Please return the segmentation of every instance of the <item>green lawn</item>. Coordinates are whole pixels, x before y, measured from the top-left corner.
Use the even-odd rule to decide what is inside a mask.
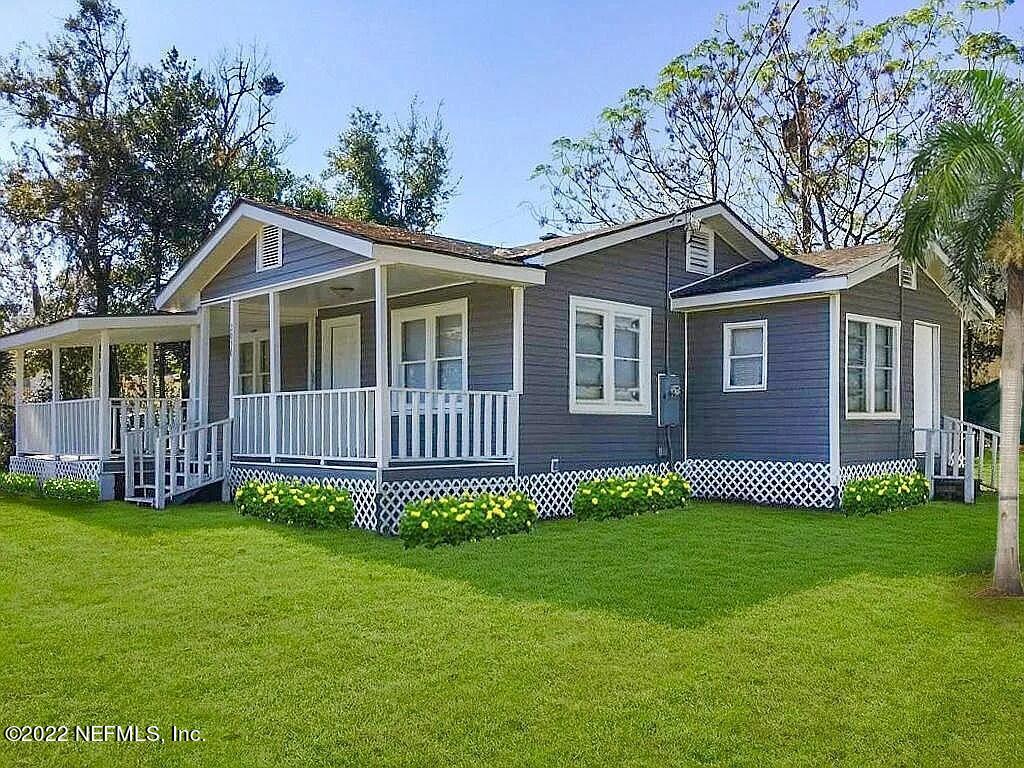
[[[0,501],[0,724],[119,723],[200,728],[203,744],[10,744],[0,741],[1,765],[369,766],[622,765],[1017,765],[1024,757],[1024,604],[980,599],[994,546],[995,506],[988,497],[974,508],[942,503],[888,516],[852,520],[828,513],[760,509],[739,505],[695,504],[684,511],[604,523],[544,522],[533,534],[433,551],[403,551],[399,542],[363,532],[305,533],[241,518],[225,505],[183,506],[159,514],[116,503],[79,509],[38,501]]]

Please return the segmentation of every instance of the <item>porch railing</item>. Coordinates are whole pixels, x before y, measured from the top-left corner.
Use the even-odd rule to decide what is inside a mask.
[[[974,502],[976,481],[980,481],[981,486],[993,490],[998,490],[998,465],[1000,433],[953,417],[943,417],[941,428],[919,428],[914,431],[924,435],[924,453],[923,458],[925,474],[931,484],[936,480],[962,480],[964,485],[964,501],[970,503]]]
[[[393,419],[392,431],[393,457],[396,461],[432,459],[473,460],[508,460],[514,457],[514,445],[518,424],[518,398],[515,393],[499,391],[456,391],[395,388],[389,392]]]
[[[279,458],[313,459],[323,461],[346,459],[372,460],[376,458],[375,433],[375,388],[370,388],[250,394],[235,396],[234,454],[242,456],[267,456]]]
[[[155,398],[138,397],[134,398],[111,398],[111,453],[117,454],[122,452],[122,434],[127,431],[143,431],[144,453],[151,454],[154,449],[153,436],[159,431],[166,433],[189,425],[192,416],[188,401],[180,398]]]
[[[100,400],[95,398],[36,403],[22,403],[16,410],[17,419],[18,451],[22,453],[85,456],[97,456],[100,448]]]
[[[125,469],[125,496],[131,500],[149,500],[156,509],[163,509],[174,497],[224,479],[230,466],[230,420],[224,420],[212,423],[182,427],[166,431],[159,427],[138,429],[125,431],[123,437],[123,458]],[[151,454],[146,449],[147,445],[154,446]]]

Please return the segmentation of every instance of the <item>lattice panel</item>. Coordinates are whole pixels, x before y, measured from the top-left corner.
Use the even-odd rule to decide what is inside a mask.
[[[244,482],[253,481],[268,483],[285,480],[336,488],[343,488],[348,490],[353,500],[355,511],[354,526],[373,531],[378,530],[377,495],[375,480],[355,478],[302,476],[300,473],[246,466],[232,466],[229,477],[229,485],[232,495]]]
[[[895,460],[849,465],[840,467],[840,483],[842,487],[852,480],[894,474],[909,474],[917,471],[917,462],[913,457]]]
[[[41,481],[53,478],[59,478],[92,481],[98,481],[100,472],[100,462],[96,460],[70,461],[20,456],[11,456],[9,460],[10,471],[33,475]]]
[[[675,465],[676,470],[689,479],[693,485],[695,497],[702,498],[745,501],[758,504],[792,506],[815,508],[832,508],[836,502],[836,493],[831,483],[828,463],[730,460],[712,460],[690,459]]]
[[[397,533],[398,522],[407,503],[424,498],[454,495],[458,495],[464,492],[481,493],[485,492],[503,494],[509,493],[517,487],[516,478],[512,476],[493,476],[489,477],[432,479],[395,481],[386,481],[381,484],[380,513],[381,533]]]
[[[598,468],[592,469],[528,475],[519,477],[519,489],[537,503],[539,517],[543,519],[549,518],[568,517],[572,515],[572,499],[579,485],[584,482],[616,476],[634,475],[649,472],[659,472],[668,469],[668,464],[649,464],[627,466]]]

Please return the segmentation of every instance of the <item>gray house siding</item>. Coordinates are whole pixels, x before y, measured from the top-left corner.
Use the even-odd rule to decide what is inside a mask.
[[[700,459],[761,459],[799,461],[828,461],[829,312],[826,298],[690,313],[688,319],[687,456]],[[767,319],[767,375],[765,391],[723,392],[723,323]]]
[[[909,457],[913,455],[914,404],[913,400],[914,320],[940,325],[940,408],[942,415],[959,416],[961,396],[960,361],[960,313],[933,281],[919,270],[917,290],[900,288],[895,267],[843,293],[841,300],[840,387],[840,456],[843,465]],[[896,420],[869,420],[847,419],[845,406],[846,318],[850,313],[901,321],[900,356],[900,418]]]
[[[656,426],[656,375],[667,370],[681,374],[683,356],[682,315],[666,312],[665,245],[669,244],[669,284],[675,287],[703,276],[684,273],[683,239],[679,230],[644,238],[551,265],[547,270],[546,285],[525,290],[524,394],[520,406],[520,468],[522,472],[547,472],[555,458],[560,469],[568,469],[652,462],[666,457],[665,433]],[[648,415],[573,414],[569,412],[569,295],[575,295],[644,306],[652,308],[651,361],[652,413]],[[734,265],[736,257],[722,240],[716,239],[716,268],[722,270]],[[681,429],[672,429],[673,456],[680,457],[682,445]],[[665,343],[666,322],[669,330],[669,354],[666,362]]]
[[[236,292],[268,287],[299,278],[315,276],[328,271],[368,261],[365,257],[285,230],[282,234],[282,265],[275,269],[255,272],[255,237],[249,241],[201,291],[201,299],[206,300],[222,298]]]

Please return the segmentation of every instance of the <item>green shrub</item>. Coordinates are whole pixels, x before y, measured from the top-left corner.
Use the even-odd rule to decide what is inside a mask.
[[[528,497],[518,491],[505,496],[487,493],[424,499],[407,504],[399,525],[399,535],[406,547],[421,545],[455,544],[472,540],[530,531],[537,516],[537,505]]]
[[[42,486],[42,495],[47,498],[57,499],[76,502],[83,502],[98,501],[100,497],[99,484],[94,481],[60,478],[52,478],[45,481]]]
[[[860,515],[875,514],[909,507],[927,502],[929,497],[929,488],[927,479],[920,472],[907,475],[896,474],[872,477],[850,481],[844,487],[842,498],[842,511],[847,515]]]
[[[573,498],[573,511],[578,520],[618,518],[650,512],[683,507],[692,494],[691,483],[677,473],[672,472],[661,475],[643,474],[638,476],[612,477],[580,484]]]
[[[290,525],[314,528],[346,528],[351,525],[355,515],[354,504],[347,489],[283,480],[267,484],[254,481],[249,481],[238,488],[235,495],[236,506],[241,514]]]
[[[12,495],[20,495],[37,494],[39,491],[39,484],[37,478],[31,474],[12,472],[0,472],[0,492]]]

